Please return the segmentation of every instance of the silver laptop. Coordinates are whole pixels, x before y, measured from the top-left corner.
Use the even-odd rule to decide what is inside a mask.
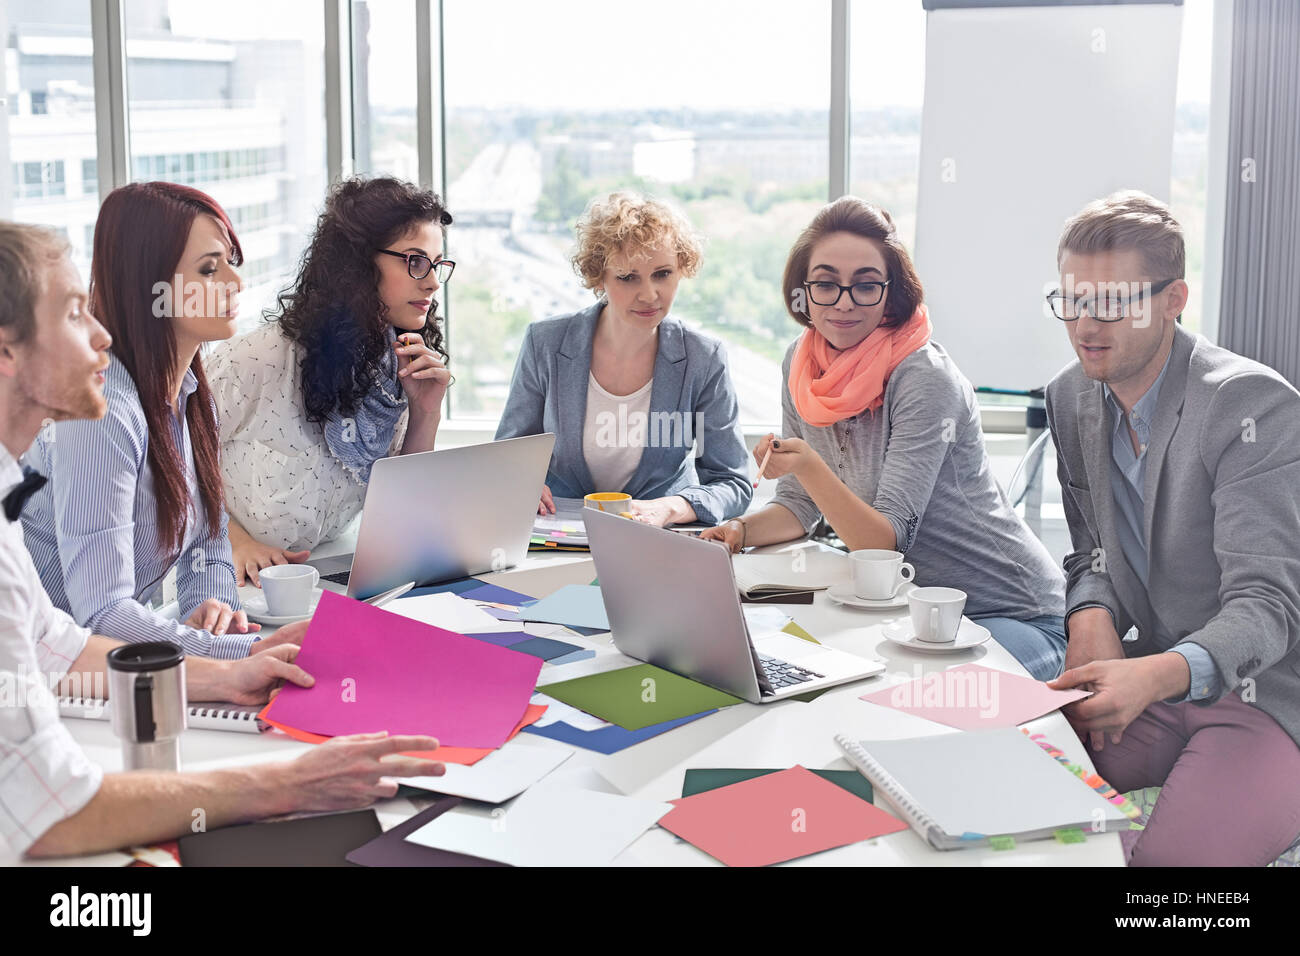
[[[321,573],[321,586],[361,600],[410,583],[421,586],[489,571],[498,571],[519,564],[525,557],[555,439],[552,432],[488,443],[384,458],[375,461],[367,488],[355,553],[308,561]]]
[[[587,510],[586,529],[615,646],[623,653],[755,703],[765,703],[882,673],[886,665],[779,632],[751,636],[741,606],[728,550],[721,544],[660,529],[614,515]]]

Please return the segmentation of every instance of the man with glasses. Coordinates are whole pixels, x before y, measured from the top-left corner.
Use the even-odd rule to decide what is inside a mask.
[[[1131,190],[1091,203],[1067,223],[1057,251],[1062,287],[1047,298],[1079,357],[1047,386],[1047,407],[1073,550],[1066,558],[1067,671],[1050,686],[1090,688],[1095,694],[1065,709],[1101,774],[1120,791],[1159,785],[1163,788],[1145,829],[1120,834],[1130,865],[1264,865],[1286,850],[1300,834],[1300,473],[1300,393],[1272,369],[1215,346],[1180,327],[1180,317],[1187,300],[1182,229],[1160,202]],[[1134,627],[1137,639],[1120,641]]]

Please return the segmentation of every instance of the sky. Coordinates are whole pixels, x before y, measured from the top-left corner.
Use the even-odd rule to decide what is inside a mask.
[[[450,108],[467,107],[602,110],[693,107],[700,109],[824,109],[829,101],[830,0],[656,0],[651,4],[587,0],[444,0],[447,97]],[[920,107],[923,98],[925,17],[920,0],[851,0],[852,56],[850,78],[852,108]],[[176,32],[214,39],[261,37],[305,38],[320,43],[319,20],[304,21],[302,0],[225,0],[217,10],[200,0],[169,0],[169,13]],[[371,0],[371,87],[390,107],[414,106],[414,0]],[[1208,102],[1213,0],[1184,0],[1179,102]]]

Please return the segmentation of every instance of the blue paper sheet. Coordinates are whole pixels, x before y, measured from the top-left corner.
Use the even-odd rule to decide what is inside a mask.
[[[608,631],[610,627],[600,589],[587,585],[569,585],[523,609],[521,616],[527,621],[553,623],[580,628],[594,628],[600,631]]]
[[[645,727],[633,732],[615,725],[592,731],[582,731],[560,721],[541,727],[533,725],[524,728],[524,732],[535,734],[607,755],[621,750],[700,718],[713,714],[717,710],[711,710]]]

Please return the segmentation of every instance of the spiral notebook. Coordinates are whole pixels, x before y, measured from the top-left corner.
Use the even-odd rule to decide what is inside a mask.
[[[941,734],[919,738],[879,741],[856,741],[842,734],[834,737],[850,762],[866,777],[897,813],[936,849],[947,850],[988,844],[990,837],[1008,836],[1025,841],[1052,837],[1057,830],[1075,828],[1094,833],[1098,824],[1107,832],[1125,828],[1138,811],[1095,774],[1069,763],[1062,752],[1014,727],[993,730]]]
[[[186,728],[253,733],[260,733],[270,729],[269,725],[257,720],[257,714],[262,708],[257,705],[248,706],[220,703],[192,703],[187,705]],[[73,697],[59,697],[58,702],[61,717],[84,719],[109,720],[111,713],[111,702],[102,699]]]

